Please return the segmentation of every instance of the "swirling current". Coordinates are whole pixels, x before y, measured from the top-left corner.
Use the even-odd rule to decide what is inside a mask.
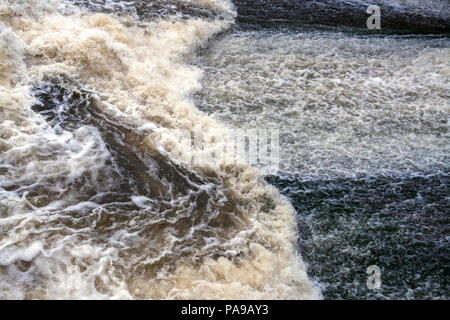
[[[316,0],[251,1],[239,0],[0,0],[0,299],[446,299],[449,291],[449,214],[450,157],[448,123],[450,111],[450,69],[449,8],[447,0],[372,1],[382,7],[382,30],[366,30],[367,1]],[[227,162],[220,146],[228,129],[276,128],[279,133],[279,171],[268,173],[248,164]],[[368,265],[380,266],[382,286],[374,291],[366,285]],[[217,161],[201,163],[185,162],[193,155],[213,155]],[[188,145],[182,132],[190,132],[204,143]]]

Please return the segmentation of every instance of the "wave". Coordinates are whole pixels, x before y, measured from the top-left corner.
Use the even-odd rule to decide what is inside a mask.
[[[297,235],[294,211],[289,202],[263,180],[258,170],[248,166],[223,163],[189,166],[179,161],[186,149],[175,128],[195,132],[212,141],[221,141],[224,127],[195,107],[191,95],[200,89],[201,70],[189,64],[197,52],[216,36],[232,27],[236,13],[231,2],[215,0],[169,1],[88,1],[1,0],[0,5],[0,231],[0,297],[4,299],[79,299],[83,298],[210,299],[318,298],[320,294],[312,285],[296,246]],[[199,147],[195,152],[207,152],[212,142]]]

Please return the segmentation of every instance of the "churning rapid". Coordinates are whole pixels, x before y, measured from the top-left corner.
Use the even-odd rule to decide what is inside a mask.
[[[218,0],[169,1],[93,1],[1,0],[0,5],[0,53],[1,57],[0,92],[0,298],[18,299],[93,298],[211,299],[317,298],[318,294],[307,277],[305,267],[297,251],[295,214],[291,205],[251,167],[218,162],[214,165],[187,166],[180,159],[186,148],[176,134],[176,129],[186,129],[203,135],[205,141],[219,141],[224,127],[196,108],[192,98],[193,92],[200,89],[201,70],[188,64],[198,49],[205,47],[214,36],[228,30],[234,23],[235,11],[231,2]],[[208,152],[209,142],[194,152]]]
[[[198,107],[220,121],[234,127],[280,127],[280,173],[265,178],[287,195],[297,211],[301,254],[308,267],[308,276],[318,282],[324,299],[448,299],[450,274],[449,227],[450,154],[449,131],[450,99],[450,39],[437,24],[435,34],[410,34],[411,30],[426,30],[415,20],[407,20],[417,7],[426,6],[421,17],[446,16],[447,25],[450,21],[448,1],[387,1],[388,7],[401,2],[409,7],[397,7],[397,16],[403,12],[403,17],[393,20],[408,26],[410,30],[381,29],[379,33],[349,28],[344,17],[344,27],[336,28],[336,16],[320,16],[321,22],[329,26],[298,26],[298,21],[291,21],[295,16],[319,19],[318,11],[311,11],[309,16],[303,12],[308,6],[329,5],[334,1],[257,1],[261,6],[251,6],[250,1],[236,0],[245,4],[239,10],[242,22],[234,31],[209,46],[207,52],[199,57],[196,64],[205,70],[204,87],[196,96]],[[366,286],[367,268],[375,264],[381,268],[381,286],[379,290],[371,290]],[[381,4],[382,26],[389,20],[389,13],[381,1],[373,1]],[[363,1],[345,1],[343,7],[349,10]],[[365,18],[357,22],[363,27]]]
[[[373,0],[384,8],[380,33],[364,32],[367,2],[358,0],[159,0],[0,0],[0,299],[294,299],[345,298],[448,298],[449,222],[450,149],[448,127],[450,81],[449,9],[447,0]],[[227,162],[220,147],[229,128],[262,128],[278,128],[280,135],[280,171],[266,177],[255,167]],[[367,266],[378,265],[382,271],[382,288],[376,292],[366,288]],[[188,163],[192,153],[217,158],[213,163]],[[202,144],[186,145],[185,131],[201,137]]]

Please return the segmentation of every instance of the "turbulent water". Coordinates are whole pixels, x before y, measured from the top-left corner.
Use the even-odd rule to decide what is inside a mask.
[[[235,127],[278,127],[280,131],[281,169],[278,175],[268,176],[267,180],[275,185],[289,198],[297,210],[301,253],[308,265],[308,274],[320,284],[323,296],[330,299],[367,299],[371,298],[424,299],[449,298],[449,271],[450,263],[449,240],[450,140],[448,126],[450,111],[450,41],[448,35],[409,36],[365,34],[359,31],[284,27],[255,27],[244,25],[211,46],[197,62],[205,71],[204,88],[197,96],[199,108],[221,121]],[[368,290],[366,269],[372,265],[381,267],[381,290]]]
[[[363,1],[262,1],[183,0],[125,1],[114,0],[0,0],[0,299],[244,299],[391,298],[448,298],[449,286],[448,217],[450,149],[448,129],[450,106],[450,39],[444,33],[448,27],[448,8],[445,1],[431,1],[426,10],[418,1],[389,2],[385,21],[400,21],[391,32],[375,34],[351,28],[364,28],[367,15],[360,12]],[[226,162],[219,147],[228,128],[277,128],[280,133],[280,171],[268,176],[252,166]],[[366,268],[371,265],[381,266],[382,287],[374,291],[366,288]],[[306,6],[319,17],[322,27],[301,27],[318,21],[293,21],[293,14]],[[337,19],[313,8],[352,8],[359,19]],[[197,164],[184,161],[193,154],[215,155],[217,162]],[[185,130],[202,138],[203,144],[185,145]],[[420,30],[429,35],[404,35],[410,19],[417,21],[411,30]]]

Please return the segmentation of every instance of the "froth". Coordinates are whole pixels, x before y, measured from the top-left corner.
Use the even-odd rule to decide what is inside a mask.
[[[449,152],[447,140],[449,103],[448,93],[448,73],[449,43],[446,37],[382,37],[362,36],[340,33],[284,29],[282,34],[276,31],[243,31],[226,37],[212,46],[208,54],[201,58],[198,65],[206,69],[205,87],[197,96],[200,108],[230,126],[241,128],[280,127],[281,166],[284,171],[304,177],[350,177],[371,174],[395,174],[399,172],[446,170]]]
[[[224,127],[194,107],[192,93],[200,88],[201,70],[187,64],[198,49],[206,46],[212,37],[228,29],[234,23],[228,19],[178,19],[173,17],[150,22],[137,21],[132,18],[82,12],[64,15],[38,2],[36,12],[30,14],[31,1],[7,6],[1,18],[6,27],[1,39],[3,59],[0,98],[1,125],[0,184],[1,217],[0,260],[1,297],[10,298],[317,298],[317,293],[306,276],[306,269],[295,249],[295,221],[290,204],[264,182],[256,169],[244,166],[200,166],[195,168],[179,166],[177,158],[182,156],[184,147],[176,136],[170,137],[164,129],[188,129],[219,140]],[[71,125],[55,124],[48,112],[61,106],[68,112]],[[231,9],[230,2],[195,1],[202,5]]]

